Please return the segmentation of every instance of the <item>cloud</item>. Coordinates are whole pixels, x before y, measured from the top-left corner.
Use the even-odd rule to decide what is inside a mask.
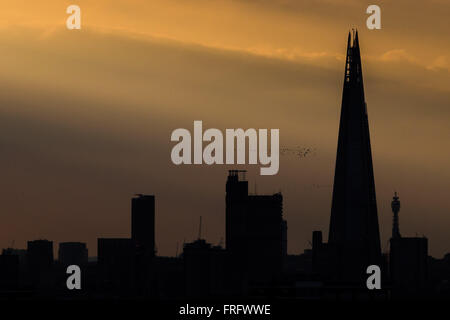
[[[450,71],[450,64],[449,60],[450,60],[447,56],[440,56],[436,58],[435,58],[429,66],[427,66],[427,69],[434,71],[438,71],[442,70],[446,71]]]
[[[379,58],[380,61],[391,62],[399,62],[397,61],[403,62],[416,63],[419,61],[413,55],[409,54],[403,49],[394,49],[388,51],[381,55],[380,60]]]
[[[328,226],[330,197],[329,190],[299,191],[299,185],[330,185],[332,181],[342,87],[347,24],[341,24],[340,19],[320,20],[329,17],[316,10],[317,20],[305,11],[279,13],[272,10],[243,11],[226,5],[220,16],[210,0],[204,8],[191,1],[178,2],[190,10],[156,1],[144,1],[138,12],[125,2],[119,2],[125,9],[118,13],[116,6],[105,6],[105,2],[86,2],[87,22],[96,21],[75,34],[64,30],[60,12],[55,12],[55,24],[62,22],[60,30],[43,34],[39,22],[27,28],[0,31],[2,50],[0,85],[2,168],[8,177],[3,177],[0,214],[7,223],[1,227],[22,241],[39,233],[57,240],[89,240],[90,249],[95,250],[95,237],[101,234],[128,236],[129,230],[129,196],[139,191],[156,193],[158,201],[158,247],[163,254],[171,254],[175,245],[165,231],[190,239],[190,227],[202,211],[209,216],[211,235],[207,240],[218,241],[223,231],[223,187],[227,167],[175,167],[170,164],[170,131],[179,127],[189,127],[194,119],[202,119],[207,127],[228,128],[238,127],[279,128],[283,145],[313,145],[317,147],[317,156],[298,161],[284,157],[279,176],[258,183],[258,189],[271,191],[270,186],[282,187],[286,199],[285,212],[294,233],[290,234],[291,251],[300,252],[313,226]],[[448,145],[449,93],[438,91],[449,83],[444,73],[435,71],[449,66],[444,42],[423,46],[422,41],[435,41],[432,37],[421,38],[411,30],[411,40],[406,33],[361,31],[366,95],[370,118],[377,186],[380,216],[388,227],[391,223],[389,204],[392,186],[399,187],[409,212],[403,226],[428,233],[432,249],[442,253],[449,238],[449,233],[422,229],[423,212],[429,211],[430,225],[448,225],[449,200],[434,191],[449,189]],[[22,226],[21,221],[31,221],[45,217],[42,224]],[[423,82],[430,86],[430,90],[420,90]],[[434,198],[432,211],[426,199]],[[391,28],[398,30],[401,18]],[[429,71],[422,61],[431,61]],[[186,189],[186,180],[195,182]],[[56,230],[61,221],[66,228]],[[435,244],[439,236],[444,244]],[[363,20],[356,9],[353,14]],[[94,10],[89,4],[100,6]],[[424,52],[432,58],[424,59]],[[172,201],[177,196],[183,201]]]

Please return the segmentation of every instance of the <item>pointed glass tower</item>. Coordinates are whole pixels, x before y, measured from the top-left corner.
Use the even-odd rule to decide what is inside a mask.
[[[347,53],[340,122],[332,202],[329,236],[328,243],[334,247],[336,252],[335,275],[338,280],[349,281],[360,281],[361,277],[366,280],[366,267],[373,264],[380,265],[381,259],[380,239],[377,212],[376,198],[367,111],[365,102],[358,32],[348,35]]]

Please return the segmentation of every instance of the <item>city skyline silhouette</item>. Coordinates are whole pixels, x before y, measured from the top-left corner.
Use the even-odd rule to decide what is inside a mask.
[[[90,255],[96,256],[97,237],[127,237],[132,224],[128,217],[129,199],[135,192],[157,195],[157,232],[155,236],[159,255],[174,256],[182,242],[196,239],[200,211],[203,218],[203,232],[208,241],[218,245],[225,236],[222,185],[225,169],[247,169],[251,191],[266,194],[283,191],[285,216],[297,233],[289,233],[289,253],[297,254],[310,247],[310,229],[323,230],[327,239],[332,191],[347,34],[349,28],[358,27],[364,65],[365,95],[368,106],[380,226],[391,225],[390,203],[396,190],[402,200],[402,235],[427,235],[431,255],[442,259],[450,241],[450,204],[444,191],[450,188],[449,108],[450,98],[448,89],[450,45],[444,41],[450,30],[445,21],[450,4],[440,0],[424,5],[401,0],[382,4],[382,30],[370,30],[366,28],[367,2],[317,1],[310,5],[292,0],[222,2],[214,0],[207,3],[155,0],[137,7],[131,1],[119,0],[112,4],[104,0],[79,4],[84,14],[81,30],[66,30],[67,6],[55,0],[43,0],[31,7],[22,2],[10,2],[0,14],[0,41],[2,45],[0,99],[0,144],[3,150],[0,165],[4,174],[0,190],[0,247],[26,248],[28,239],[47,238],[57,242],[83,241],[90,247]],[[265,179],[254,172],[254,166],[178,168],[170,162],[170,134],[176,128],[189,128],[197,118],[209,128],[280,128],[282,150],[280,172],[272,179]],[[380,227],[380,240],[383,253],[389,249],[390,228]],[[224,18],[218,23],[212,18],[218,14]],[[168,232],[178,234],[175,240]]]
[[[64,269],[70,262],[81,266],[83,271],[83,294],[89,298],[114,297],[143,297],[159,299],[222,297],[240,296],[245,297],[280,297],[324,299],[386,299],[410,297],[447,297],[450,292],[447,281],[450,274],[450,253],[440,260],[429,257],[427,237],[408,237],[399,233],[399,198],[395,192],[391,208],[393,213],[389,253],[381,250],[369,129],[363,83],[358,31],[348,36],[341,110],[328,240],[324,243],[321,230],[311,229],[311,249],[306,248],[301,255],[288,254],[288,233],[293,231],[284,215],[284,197],[282,191],[271,194],[249,193],[249,182],[245,177],[246,170],[229,170],[225,190],[225,245],[214,246],[202,238],[200,219],[198,238],[191,242],[183,242],[182,253],[173,258],[158,255],[157,250],[155,219],[158,215],[155,195],[136,194],[132,199],[130,215],[131,231],[128,237],[98,237],[98,261],[89,261],[86,244],[76,242],[60,244],[58,259],[55,264],[53,241],[41,240],[28,241],[26,251],[10,248],[4,248],[0,261],[1,289],[31,297],[48,296],[63,297],[70,294],[64,290]],[[374,264],[382,269],[383,290],[368,291],[366,287],[366,268]]]
[[[341,95],[341,86],[344,58],[333,63],[338,71],[303,67],[297,63],[283,63],[256,57],[253,66],[243,58],[231,56],[226,69],[233,77],[220,80],[228,87],[226,103],[220,98],[222,90],[216,88],[206,96],[201,79],[214,85],[213,74],[225,75],[219,53],[201,54],[185,57],[206,74],[201,78],[187,79],[187,74],[175,75],[169,70],[159,70],[157,65],[166,66],[168,62],[151,55],[160,46],[154,45],[142,48],[156,62],[145,69],[146,73],[156,72],[161,79],[181,77],[182,83],[195,82],[195,88],[189,88],[204,100],[172,103],[187,106],[183,109],[190,114],[173,115],[174,105],[163,108],[168,115],[161,115],[152,96],[145,105],[136,106],[132,97],[117,99],[117,103],[91,100],[84,96],[88,88],[80,90],[76,97],[62,98],[56,90],[38,92],[34,89],[9,90],[5,85],[1,98],[2,111],[1,126],[5,156],[0,160],[5,172],[5,182],[2,186],[0,247],[8,247],[14,239],[16,247],[25,248],[27,240],[46,237],[59,242],[72,241],[75,237],[89,244],[91,255],[96,255],[96,238],[126,235],[130,227],[128,198],[138,192],[157,195],[160,213],[156,222],[159,230],[173,230],[179,237],[174,239],[160,232],[156,236],[159,253],[174,256],[178,242],[194,239],[197,233],[198,212],[202,211],[206,234],[212,243],[219,243],[224,236],[221,180],[225,168],[215,167],[181,168],[170,164],[170,133],[174,128],[191,126],[193,120],[203,118],[205,126],[218,128],[281,127],[281,147],[310,147],[316,151],[302,158],[289,153],[281,156],[281,172],[271,180],[258,177],[250,165],[239,169],[248,169],[252,182],[249,190],[272,194],[281,189],[286,197],[285,214],[299,232],[290,236],[289,252],[298,253],[308,246],[310,228],[328,229]],[[441,94],[400,86],[393,95],[389,79],[378,79],[376,71],[381,68],[368,57],[365,61],[365,81],[370,117],[380,223],[390,225],[391,215],[389,204],[394,191],[398,191],[403,201],[403,214],[408,216],[401,226],[407,234],[425,234],[430,237],[433,256],[442,257],[447,251],[448,200],[440,190],[446,190],[448,185],[445,140],[445,114],[436,109],[447,105]],[[371,34],[366,32],[362,40],[363,54],[377,53]],[[83,47],[94,41],[104,43],[97,36],[81,35],[71,40]],[[147,98],[145,91],[128,88],[128,82],[121,81],[122,89],[110,93],[127,92]],[[50,48],[66,39],[66,35],[56,33],[48,39]],[[387,250],[390,231],[384,228],[380,232],[382,249]],[[331,48],[345,54],[346,38],[341,35],[339,45]],[[154,87],[151,76],[140,79],[150,88]],[[430,117],[438,111],[440,117],[429,128]],[[111,55],[109,63],[120,66],[120,59]],[[121,46],[121,38],[114,38],[111,45]],[[203,60],[213,59],[213,66],[202,65]],[[184,184],[188,181],[198,181],[187,189]],[[174,59],[171,63],[181,69],[181,62]],[[43,62],[31,56],[35,65]],[[256,75],[264,75],[264,80],[257,81]],[[180,220],[178,225],[170,225],[172,220]],[[176,202],[170,200],[175,196],[183,201]],[[47,69],[57,72],[51,63]],[[13,43],[7,42],[6,47],[14,48]],[[115,67],[110,70],[120,78]],[[166,48],[165,57],[173,50]],[[96,68],[83,60],[90,69]],[[79,66],[80,72],[89,68]],[[274,114],[274,107],[282,109]],[[32,219],[43,223],[32,224]],[[327,50],[331,45],[322,43]],[[131,75],[130,83],[137,80]]]

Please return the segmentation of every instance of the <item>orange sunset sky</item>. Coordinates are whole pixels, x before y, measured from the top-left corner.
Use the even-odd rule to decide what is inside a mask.
[[[96,255],[96,238],[101,237],[128,237],[130,233],[130,198],[136,193],[156,194],[156,236],[158,255],[175,255],[177,246],[197,238],[199,215],[203,216],[203,236],[212,243],[220,243],[225,233],[225,182],[228,168],[248,168],[250,192],[267,193],[282,191],[284,198],[284,216],[288,223],[288,251],[297,254],[308,248],[312,230],[322,230],[327,239],[347,36],[350,28],[358,28],[362,53],[365,90],[369,117],[379,218],[383,251],[387,251],[392,219],[390,204],[394,190],[399,193],[402,206],[400,213],[400,230],[403,236],[425,236],[429,238],[429,252],[437,258],[450,251],[450,76],[450,2],[446,0],[414,1],[300,0],[136,0],[12,1],[0,0],[0,247],[26,248],[26,240],[44,238],[55,241],[86,241],[91,256]],[[259,166],[176,166],[170,161],[171,132],[178,127],[192,130],[193,120],[202,120],[204,128],[280,128],[280,146],[287,148],[311,148],[314,152],[303,158],[288,154],[280,157],[280,170],[277,176],[259,176]],[[66,30],[66,7],[75,3],[81,7],[81,30]],[[382,30],[368,30],[365,25],[369,3],[381,6]]]

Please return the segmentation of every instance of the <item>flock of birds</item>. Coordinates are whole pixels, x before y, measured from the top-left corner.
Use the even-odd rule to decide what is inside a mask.
[[[280,155],[295,155],[295,156],[300,158],[304,158],[308,156],[315,156],[316,154],[316,149],[311,147],[302,147],[299,146],[295,147],[281,147],[280,150]]]

